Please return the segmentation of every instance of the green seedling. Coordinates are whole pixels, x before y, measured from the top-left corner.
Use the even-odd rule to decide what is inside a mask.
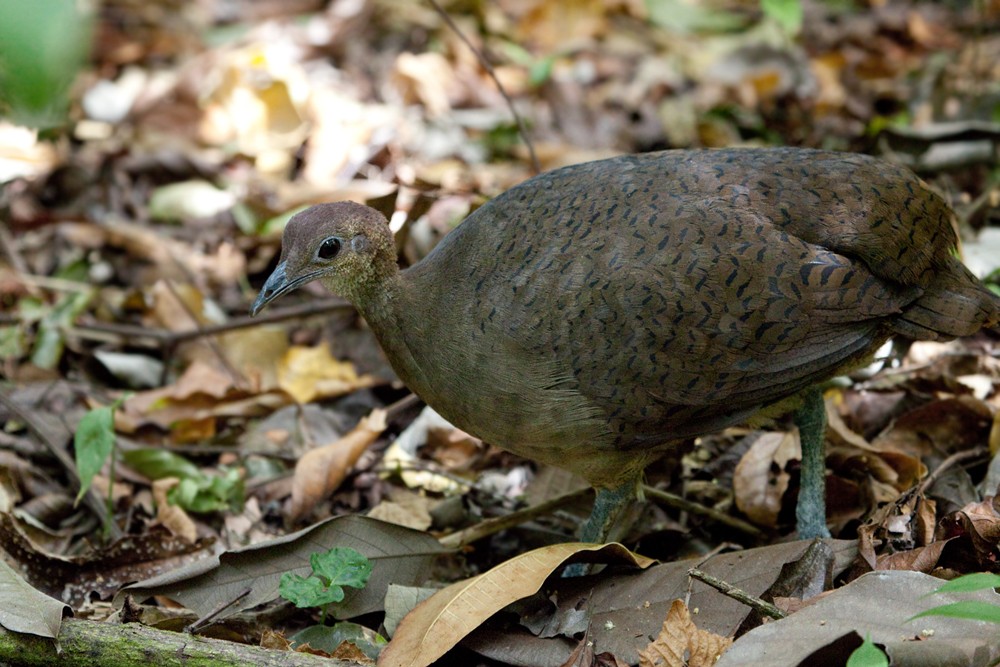
[[[283,574],[279,584],[280,595],[300,608],[318,607],[321,611],[320,623],[306,628],[290,638],[297,645],[308,643],[312,647],[331,652],[343,641],[350,641],[373,659],[386,642],[384,638],[354,623],[341,622],[327,627],[326,621],[332,611],[345,597],[344,586],[361,589],[366,585],[372,570],[372,564],[370,560],[352,548],[333,548],[326,552],[310,554],[312,573],[307,577],[289,572]]]
[[[117,399],[112,405],[92,409],[85,414],[78,425],[74,435],[75,464],[80,483],[80,489],[75,500],[77,505],[89,489],[95,476],[103,467],[110,458],[110,466],[107,505],[108,509],[103,530],[105,538],[110,535],[111,529],[110,522],[113,515],[113,499],[112,494],[115,469],[115,453],[114,411],[120,407],[125,398]]]

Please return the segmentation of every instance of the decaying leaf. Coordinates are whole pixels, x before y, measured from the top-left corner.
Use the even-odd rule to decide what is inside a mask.
[[[732,638],[724,637],[698,628],[691,618],[690,612],[682,600],[675,600],[672,604],[659,635],[640,654],[639,667],[711,667],[733,642]]]

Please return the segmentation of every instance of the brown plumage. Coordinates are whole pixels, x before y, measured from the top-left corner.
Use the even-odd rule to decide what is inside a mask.
[[[254,304],[253,313],[283,292],[314,279],[354,302],[377,336],[398,376],[415,392],[454,424],[504,449],[579,473],[596,487],[615,488],[637,482],[644,467],[680,439],[740,423],[756,411],[863,362],[894,333],[921,340],[966,336],[1000,321],[1000,300],[983,287],[953,255],[952,211],[908,170],[861,155],[782,148],[664,152],[620,157],[567,167],[532,178],[479,208],[418,264],[400,273],[390,232],[381,213],[354,203],[320,204],[292,218],[284,233],[281,263]]]

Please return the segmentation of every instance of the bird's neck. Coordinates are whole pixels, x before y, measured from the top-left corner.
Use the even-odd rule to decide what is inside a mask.
[[[380,281],[378,287],[355,301],[355,305],[374,333],[394,370],[406,385],[418,392],[423,375],[412,351],[414,342],[419,338],[419,318],[417,314],[421,301],[418,295],[414,298],[412,285],[408,284],[402,273],[398,271]]]

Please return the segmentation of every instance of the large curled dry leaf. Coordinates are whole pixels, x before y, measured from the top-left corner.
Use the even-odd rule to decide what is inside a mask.
[[[297,463],[293,480],[291,501],[287,513],[289,520],[294,523],[302,517],[319,502],[328,497],[340,486],[348,472],[361,455],[379,436],[387,426],[386,411],[377,409],[362,419],[352,431],[333,443],[312,449],[304,454]]]
[[[698,628],[692,620],[687,606],[680,600],[674,600],[666,617],[659,635],[640,654],[639,667],[711,667],[733,642],[732,638],[724,637]]]
[[[508,604],[536,593],[549,575],[569,558],[577,554],[591,554],[587,560],[626,562],[642,569],[652,565],[655,561],[633,553],[616,543],[601,546],[579,543],[564,543],[541,548],[522,554],[478,576],[452,585],[440,591],[414,608],[401,622],[392,640],[379,659],[379,667],[426,667],[442,656],[463,638]]]
[[[29,584],[14,570],[0,559],[0,626],[14,632],[26,633],[53,638],[58,635],[64,611],[67,605],[35,589]]]

